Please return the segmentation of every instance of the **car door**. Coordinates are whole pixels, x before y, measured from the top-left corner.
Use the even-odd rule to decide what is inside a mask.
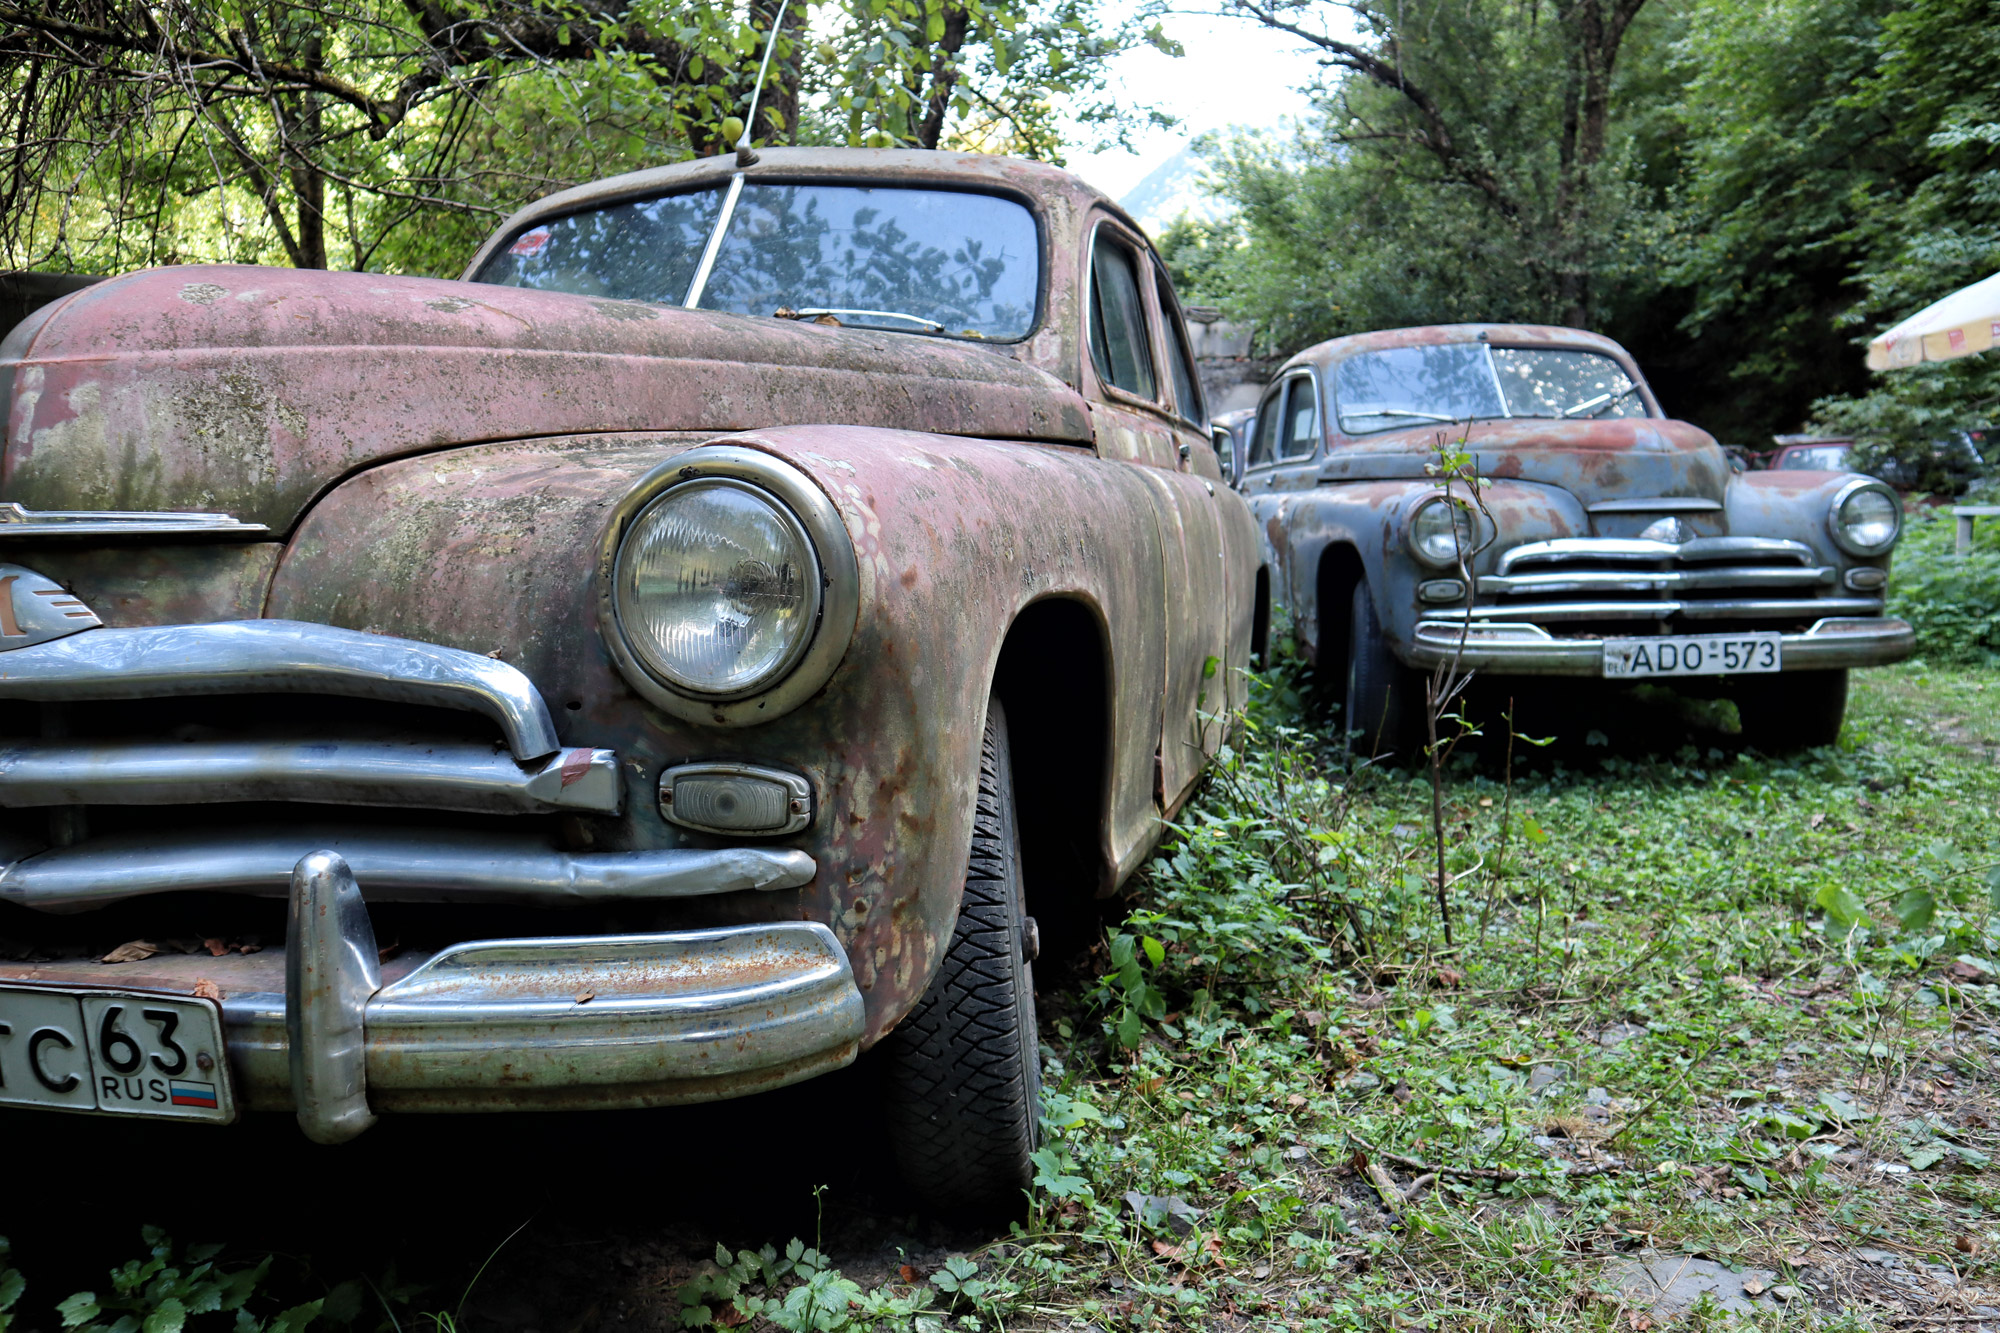
[[[1162,331],[1161,288],[1149,247],[1115,218],[1100,215],[1092,229],[1087,264],[1086,343],[1094,430],[1100,457],[1131,469],[1145,484],[1158,529],[1164,577],[1157,624],[1165,642],[1154,796],[1166,810],[1175,808],[1220,740],[1221,725],[1204,722],[1201,713],[1222,711],[1224,679],[1211,696],[1204,687],[1219,677],[1224,664],[1226,619],[1223,545],[1213,500],[1221,476],[1200,427],[1180,414],[1175,392],[1175,380],[1185,380],[1189,414],[1200,414],[1199,397],[1183,340],[1171,351]]]
[[[1266,545],[1266,558],[1274,564],[1274,583],[1288,593],[1284,604],[1299,607],[1297,578],[1310,576],[1297,569],[1287,542],[1270,538],[1272,532],[1286,532],[1285,512],[1291,499],[1312,490],[1317,482],[1324,440],[1322,397],[1315,372],[1308,365],[1288,369],[1267,388],[1251,430],[1242,488]]]

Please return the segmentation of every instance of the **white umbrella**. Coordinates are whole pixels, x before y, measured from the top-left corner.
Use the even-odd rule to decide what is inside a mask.
[[[1905,368],[1927,361],[1945,361],[1984,352],[2000,344],[2000,272],[1949,295],[1913,315],[1869,342],[1866,364],[1874,370]]]

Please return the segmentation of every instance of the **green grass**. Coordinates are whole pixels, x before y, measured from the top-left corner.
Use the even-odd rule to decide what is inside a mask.
[[[1781,760],[1690,749],[1664,759],[1595,758],[1582,768],[1524,746],[1511,785],[1494,764],[1453,763],[1445,799],[1455,945],[1447,948],[1435,898],[1428,784],[1404,770],[1346,772],[1323,752],[1284,673],[1262,677],[1247,729],[1143,877],[1079,987],[1043,991],[1048,1130],[1029,1222],[1004,1239],[886,1285],[856,1283],[800,1243],[718,1255],[711,1272],[658,1294],[666,1320],[799,1329],[943,1328],[1642,1329],[1609,1289],[1609,1264],[1641,1248],[1813,1276],[1823,1288],[1757,1320],[1791,1328],[1865,1326],[1928,1307],[1869,1286],[1851,1251],[1865,1245],[1952,1267],[1970,1287],[1994,1286],[2000,1238],[2000,1100],[1994,1096],[2000,1013],[1992,902],[2000,872],[2000,675],[1914,664],[1860,676],[1841,746]]]

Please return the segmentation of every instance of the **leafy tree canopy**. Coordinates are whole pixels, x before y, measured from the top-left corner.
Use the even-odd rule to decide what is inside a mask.
[[[1178,223],[1161,242],[1191,292],[1255,323],[1274,354],[1361,329],[1464,320],[1526,320],[1598,327],[1634,348],[1670,409],[1746,444],[1809,424],[1859,432],[1888,450],[1922,454],[1941,429],[1987,421],[2000,403],[2000,373],[1986,362],[1871,377],[1860,354],[1867,336],[2000,265],[2000,95],[1989,74],[2000,60],[2000,6],[1993,0],[1696,0],[1671,6],[1639,0],[1352,0],[1236,0],[1235,11],[1324,57],[1312,114],[1288,138],[1234,137],[1210,146],[1216,190],[1236,207],[1228,222]]]
[[[1149,3],[1111,18],[1096,0],[480,0],[49,0],[0,3],[0,266],[92,272],[203,259],[452,274],[495,222],[525,201],[575,182],[728,148],[749,108],[767,38],[778,27],[773,63],[759,95],[753,142],[972,147],[1060,160],[1057,106],[1107,138],[1118,139],[1152,115],[1106,96],[1103,57],[1140,42],[1172,50]]]

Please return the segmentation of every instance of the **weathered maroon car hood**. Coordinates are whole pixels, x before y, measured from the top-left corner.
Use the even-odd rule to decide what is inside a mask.
[[[90,287],[24,324],[0,344],[0,393],[11,380],[0,496],[34,509],[219,510],[285,531],[323,489],[374,461],[457,444],[558,434],[644,430],[710,432],[820,422],[898,427],[956,435],[1089,442],[1083,400],[1061,382],[1000,352],[963,343],[453,281],[235,266],[150,269]]]
[[[1462,426],[1442,432],[1448,448],[1474,454],[1480,475],[1540,482],[1564,488],[1587,505],[1600,500],[1681,496],[1721,500],[1731,473],[1726,456],[1711,436],[1686,422],[1650,418],[1587,422],[1560,422],[1524,419],[1474,422],[1459,446]],[[1320,476],[1326,481],[1423,477],[1425,463],[1436,461],[1441,428],[1431,426],[1351,439],[1333,437]]]

